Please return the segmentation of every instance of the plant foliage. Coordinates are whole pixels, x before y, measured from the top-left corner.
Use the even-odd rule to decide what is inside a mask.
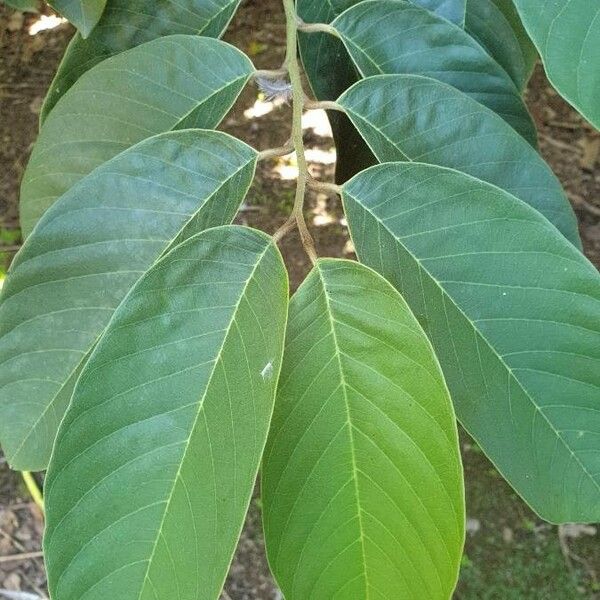
[[[403,598],[442,600],[451,598],[458,576],[465,530],[464,492],[456,416],[518,494],[543,518],[554,523],[600,521],[600,275],[582,253],[576,219],[562,187],[537,150],[537,133],[522,96],[539,51],[552,83],[594,124],[600,123],[595,14],[584,1],[534,3],[517,0],[297,0],[283,0],[288,30],[285,69],[257,71],[245,53],[218,39],[239,6],[239,0],[87,0],[51,3],[78,27],[45,100],[39,135],[21,184],[21,219],[26,241],[13,262],[0,299],[0,442],[12,468],[45,471],[46,532],[44,546],[52,600],[217,600],[244,521],[260,465],[266,549],[273,573],[287,600]],[[216,130],[247,84],[273,78],[293,103],[292,141],[300,171],[292,216],[273,236],[232,223],[245,198],[259,162],[291,151],[291,147],[259,150]],[[340,195],[359,262],[318,258],[303,216],[306,187]],[[300,125],[305,102],[297,50],[318,106],[328,110],[338,150],[337,185],[310,180]],[[314,267],[289,301],[287,273],[276,244],[295,225]]]

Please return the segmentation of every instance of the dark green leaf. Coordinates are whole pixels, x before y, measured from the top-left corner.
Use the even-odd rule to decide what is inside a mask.
[[[207,37],[219,37],[229,22],[241,0],[165,0],[149,2],[145,0],[107,0],[106,9],[101,19],[88,38],[84,40],[79,34],[75,36],[68,47],[44,103],[41,116],[43,122],[54,106],[82,74],[103,60],[109,57],[160,37],[175,34],[200,34]]]
[[[400,0],[367,0],[347,10],[333,21],[332,25],[340,35],[353,60],[363,76],[386,74],[411,74],[428,76],[451,85],[498,114],[510,124],[534,146],[538,142],[534,125],[519,91],[508,75],[469,34],[459,27],[421,8]]]
[[[318,33],[304,34],[300,33],[300,52],[309,83],[316,98],[320,100],[334,100],[360,78],[342,42],[333,36]],[[329,110],[328,114],[337,148],[336,179],[341,184],[361,170],[377,162],[346,116]],[[325,2],[318,0],[297,0],[297,8],[300,16],[308,23],[329,23],[346,9],[358,3],[358,0],[333,0]],[[443,16],[455,16],[459,23],[464,17],[464,0],[415,0],[414,4],[419,4],[436,10]]]
[[[47,527],[44,544],[51,597],[62,600],[130,600],[217,599],[242,527],[268,431],[282,356],[288,297],[287,276],[280,254],[269,236],[252,230],[232,226],[207,230],[173,249],[139,281],[115,314],[108,329],[89,360],[75,389],[73,402],[60,429],[46,484]]]
[[[503,188],[538,210],[554,223],[569,240],[580,247],[577,223],[571,206],[554,174],[535,150],[496,114],[450,86],[428,78],[408,75],[388,75],[369,78],[357,83],[340,98],[339,102],[368,143],[380,162],[411,160],[454,168]]]
[[[441,371],[426,336],[400,295],[382,278],[369,269],[352,261],[320,260],[291,301],[284,362],[272,426],[263,464],[262,489],[267,553],[276,578],[287,600],[343,598],[353,599],[382,598],[449,599],[457,579],[464,534],[464,498],[455,419]]]
[[[255,174],[256,151],[223,133],[208,131],[180,131],[167,133],[148,139],[99,167],[73,187],[46,212],[14,261],[2,292],[0,308],[0,386],[4,390],[0,402],[0,440],[12,467],[29,470],[40,470],[46,467],[59,423],[69,402],[73,386],[90,350],[124,296],[139,278],[170,245],[206,228],[231,222]]]
[[[525,88],[534,67],[537,57],[537,53],[521,23],[519,16],[514,7],[513,0],[468,0],[466,18],[466,29],[510,75],[517,87],[521,90]]]
[[[97,24],[105,8],[107,0],[47,0],[49,5],[66,18],[77,27],[83,38],[87,37]]]
[[[540,516],[552,522],[587,522],[600,520],[600,276],[594,267],[539,213],[506,192],[457,171],[424,164],[395,163],[373,167],[344,186],[343,198],[353,239],[360,259],[377,270],[399,289],[431,339],[443,369],[459,419],[507,479]]]
[[[528,33],[537,47],[545,66],[548,77],[559,92],[597,128],[600,128],[600,53],[598,49],[600,37],[600,3],[596,0],[556,0],[540,2],[533,2],[529,0],[513,0]]]
[[[254,71],[251,61],[235,48],[217,40],[193,36],[176,35],[158,39],[108,59],[87,72],[61,100],[44,124],[24,176],[21,191],[21,222],[24,234],[28,235],[41,215],[57,198],[96,167],[141,140],[166,131],[194,127],[213,128],[221,121]]]

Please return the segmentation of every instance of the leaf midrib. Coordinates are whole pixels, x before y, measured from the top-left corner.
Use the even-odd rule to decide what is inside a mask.
[[[343,366],[341,360],[341,353],[335,328],[329,294],[322,272],[321,265],[317,264],[316,268],[324,293],[327,316],[329,323],[335,348],[335,353],[338,365],[347,418],[348,433],[350,440],[352,467],[352,477],[354,484],[354,491],[356,499],[357,514],[363,564],[363,575],[365,587],[365,600],[369,600],[370,596],[365,541],[365,536],[360,499],[360,493],[358,483],[358,470],[356,458],[353,428],[351,415],[347,392],[347,386]]]
[[[268,242],[259,256],[243,287],[242,291],[231,314],[231,318],[224,335],[222,343],[216,356],[212,370],[201,398],[198,400],[198,409],[190,430],[188,438],[184,441],[185,447],[175,476],[172,485],[171,490],[165,504],[165,509],[158,529],[156,533],[156,539],[151,554],[147,560],[148,564],[140,589],[137,600],[141,600],[146,589],[146,585],[150,582],[149,575],[169,509],[171,503],[173,498],[177,483],[180,478],[182,468],[186,460],[187,454],[199,419],[204,409],[204,404],[208,393],[211,388],[213,378],[221,361],[222,355],[234,323],[236,323],[236,317],[242,301],[245,297],[250,283],[253,279],[258,268],[268,252],[272,247],[272,243]]]

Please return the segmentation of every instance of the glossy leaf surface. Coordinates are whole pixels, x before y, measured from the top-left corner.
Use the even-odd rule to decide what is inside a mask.
[[[193,127],[214,128],[228,111],[254,70],[250,60],[235,48],[217,40],[193,36],[176,35],[158,39],[106,60],[82,76],[55,108],[43,126],[24,175],[21,191],[21,222],[24,233],[28,235],[43,212],[62,194],[93,169],[139,141],[166,131]]]
[[[409,74],[429,76],[452,86],[494,111],[509,123],[534,146],[538,142],[534,125],[519,91],[509,76],[470,35],[461,28],[426,10],[401,0],[367,0],[349,9],[336,18],[332,24],[341,37],[354,62],[363,76],[386,74]]]
[[[459,419],[515,489],[542,518],[554,522],[587,522],[600,520],[600,274],[543,216],[506,192],[456,171],[425,164],[396,163],[372,167],[344,186],[343,201],[359,259],[377,270],[399,289],[431,339],[443,369]]]
[[[520,90],[524,90],[531,75],[537,58],[537,52],[524,29],[512,0],[468,0],[465,27],[467,32],[475,38],[506,71]]]
[[[0,308],[0,441],[12,467],[29,470],[40,470],[46,468],[58,426],[70,399],[73,384],[92,347],[126,293],[168,246],[206,228],[230,223],[239,207],[254,175],[256,152],[241,142],[219,132],[190,130],[166,133],[144,141],[99,167],[73,187],[48,210],[15,259],[2,292]]]
[[[87,37],[94,28],[100,19],[105,8],[107,0],[48,0],[48,4],[61,14],[73,24],[75,25],[83,37]]]
[[[321,259],[292,299],[284,362],[274,416],[262,470],[262,487],[266,544],[270,565],[287,600],[343,598],[450,598],[456,582],[464,535],[464,505],[462,475],[455,420],[447,389],[429,341],[400,295],[385,280],[365,266],[345,260]]]
[[[278,249],[265,234],[239,227],[209,229],[176,247],[144,276],[115,314],[109,328],[92,355],[75,390],[73,402],[61,427],[46,482],[47,528],[44,544],[51,596],[61,600],[174,600],[218,599],[250,500],[269,425],[282,355],[288,298],[287,275]]]
[[[600,37],[600,2],[587,0],[546,0],[535,2],[528,0],[513,0],[527,31],[537,47],[543,62],[549,79],[559,92],[596,127],[600,129],[600,54],[598,49]]]
[[[106,10],[95,28],[87,39],[83,39],[81,35],[76,35],[69,45],[50,88],[44,103],[41,117],[43,121],[59,99],[63,96],[81,75],[103,60],[109,57],[160,37],[176,34],[202,35],[208,37],[219,37],[229,22],[241,0],[162,0],[158,2],[149,2],[145,0],[107,0]]]
[[[580,247],[577,223],[572,208],[557,178],[536,151],[496,114],[449,86],[429,78],[403,75],[370,77],[357,83],[340,98],[339,102],[368,143],[380,162],[407,160],[429,163],[453,168],[503,188],[538,210],[556,225],[570,241]]]

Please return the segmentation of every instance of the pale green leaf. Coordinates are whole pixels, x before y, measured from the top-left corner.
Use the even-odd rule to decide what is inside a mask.
[[[42,109],[41,118],[43,122],[58,100],[62,97],[81,75],[100,62],[114,55],[160,37],[175,34],[197,34],[209,37],[219,37],[231,19],[241,0],[162,0],[158,2],[149,2],[145,0],[107,0],[106,9],[101,19],[88,38],[84,39],[77,33],[69,45],[49,90]]]
[[[600,3],[596,0],[558,0],[535,2],[528,0],[513,0],[527,31],[539,51],[549,79],[559,92],[597,128],[600,128],[600,53],[599,49],[600,31]]]
[[[49,5],[66,18],[77,27],[83,38],[87,38],[100,19],[105,8],[107,0],[47,0]]]
[[[496,114],[450,86],[425,77],[402,75],[389,75],[368,78],[357,83],[340,98],[339,102],[381,162],[408,160],[429,163],[454,168],[503,188],[538,210],[556,225],[570,241],[580,247],[577,223],[572,208],[559,182],[548,166],[534,149]]]
[[[461,28],[426,10],[401,0],[367,0],[347,10],[335,19],[332,25],[339,34],[354,62],[363,76],[386,74],[411,74],[428,76],[449,84],[500,115],[534,146],[537,142],[535,127],[519,91],[509,76],[468,33]]]
[[[267,552],[272,570],[287,600],[404,598],[448,600],[457,580],[464,533],[464,506],[462,474],[454,414],[440,369],[428,339],[400,295],[380,276],[356,262],[329,259],[320,260],[292,299],[282,373],[271,430],[262,469],[263,514]]]
[[[514,7],[513,0],[468,0],[466,16],[466,31],[476,39],[488,52],[509,74],[517,87],[521,90],[525,88],[533,70],[537,57],[537,52],[526,32]]]
[[[453,170],[425,164],[395,163],[377,166],[357,176],[344,187],[343,199],[353,239],[360,259],[380,272],[401,292],[429,336],[440,360],[459,419],[510,483],[541,517],[552,522],[600,521],[600,276],[592,264],[537,211],[500,189]]]
[[[193,127],[213,128],[221,121],[254,71],[251,61],[234,47],[217,40],[195,36],[176,35],[157,39],[106,60],[83,75],[56,106],[44,124],[24,175],[21,191],[21,224],[25,235],[29,234],[39,218],[52,203],[75,183],[98,166],[141,140],[166,131]]]
[[[104,164],[74,186],[46,212],[14,261],[0,298],[0,441],[11,465],[18,469],[39,470],[46,468],[59,423],[69,402],[73,386],[90,350],[124,296],[139,278],[170,245],[206,228],[228,223],[233,219],[254,175],[257,154],[253,149],[221,132],[190,130],[166,133],[144,141]]]
[[[281,361],[288,299],[287,276],[280,254],[269,236],[246,228],[229,226],[205,231],[174,248],[139,281],[116,313],[81,375],[70,408],[61,426],[46,481],[47,528],[44,543],[50,593],[56,600],[194,600],[217,600],[247,511],[268,430]]]

